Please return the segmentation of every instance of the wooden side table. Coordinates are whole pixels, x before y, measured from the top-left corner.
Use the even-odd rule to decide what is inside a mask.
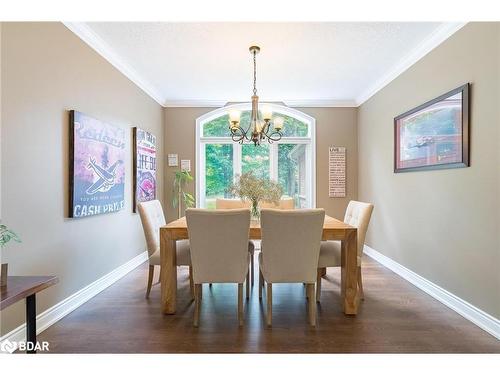
[[[35,347],[36,343],[36,293],[41,291],[59,282],[59,279],[55,276],[9,276],[7,280],[7,285],[0,288],[0,311],[16,302],[26,298],[26,321],[27,343],[32,342],[32,349],[27,351],[27,353],[36,353]]]

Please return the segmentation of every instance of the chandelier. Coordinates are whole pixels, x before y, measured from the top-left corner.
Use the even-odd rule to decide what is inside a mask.
[[[260,145],[261,141],[265,140],[269,143],[281,140],[282,135],[282,131],[285,120],[281,117],[272,118],[272,111],[270,107],[264,106],[261,114],[259,107],[256,84],[256,56],[260,51],[260,47],[256,46],[252,46],[248,49],[253,56],[253,74],[254,78],[253,83],[252,108],[250,118],[250,124],[246,130],[241,127],[240,120],[240,112],[236,110],[230,111],[229,116],[230,130],[233,141],[242,144],[246,141],[253,142],[255,146]]]

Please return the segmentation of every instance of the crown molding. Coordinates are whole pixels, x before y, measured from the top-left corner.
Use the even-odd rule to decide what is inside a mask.
[[[452,35],[466,25],[466,22],[453,22],[451,23],[444,23],[407,55],[400,60],[395,66],[354,100],[339,100],[329,99],[307,100],[278,100],[291,107],[358,107],[387,85],[410,67]],[[206,100],[202,99],[184,100],[167,100],[154,85],[146,80],[134,69],[128,64],[101,38],[84,22],[63,22],[64,25],[98,53],[158,103],[164,107],[223,107],[229,102],[225,100]],[[265,100],[272,103],[272,100]]]
[[[282,100],[286,105],[292,107],[357,107],[356,101],[352,100],[346,100],[324,99],[312,100]]]
[[[308,100],[282,100],[259,100],[261,103],[266,102],[275,102],[282,103],[289,107],[357,107],[355,100],[336,100],[330,99]],[[232,101],[220,100],[203,100],[197,99],[195,100],[168,100],[163,103],[163,106],[168,108],[171,107],[223,107]]]
[[[400,60],[393,68],[360,95],[356,99],[356,106],[359,106],[365,102],[383,88],[409,68],[435,48],[468,23],[466,22],[447,22],[438,27],[430,36],[423,41],[407,55]]]
[[[192,100],[168,100],[164,101],[163,106],[168,108],[169,107],[216,107],[216,108],[225,106],[229,102],[224,100],[209,100],[196,99]]]
[[[164,105],[165,100],[155,86],[140,76],[140,74],[128,64],[101,38],[84,22],[63,22],[64,25],[105,59],[123,74],[153,99],[161,105]]]

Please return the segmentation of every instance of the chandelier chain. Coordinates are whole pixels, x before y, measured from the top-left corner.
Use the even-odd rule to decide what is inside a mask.
[[[253,62],[254,68],[253,72],[254,74],[253,91],[254,95],[257,95],[256,82],[256,51],[253,51]]]

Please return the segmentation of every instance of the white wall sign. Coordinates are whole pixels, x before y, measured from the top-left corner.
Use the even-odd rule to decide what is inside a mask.
[[[346,147],[329,147],[329,197],[346,197]]]
[[[190,172],[191,170],[191,165],[190,160],[181,160],[181,171],[185,171]]]
[[[178,166],[178,154],[168,154],[168,166]]]

